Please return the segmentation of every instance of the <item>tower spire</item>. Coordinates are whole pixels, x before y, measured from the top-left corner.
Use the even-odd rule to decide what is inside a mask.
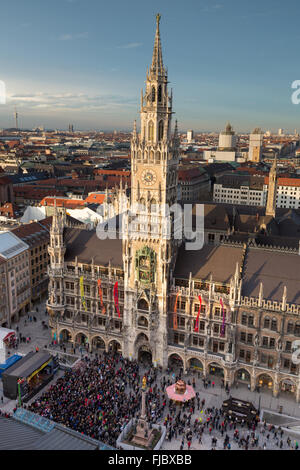
[[[153,55],[152,60],[151,73],[157,75],[163,75],[164,71],[162,55],[162,54],[159,25],[161,16],[159,13],[156,16],[156,31],[154,44]]]
[[[133,140],[136,140],[137,138],[137,131],[136,120],[134,120],[134,123],[132,136]]]

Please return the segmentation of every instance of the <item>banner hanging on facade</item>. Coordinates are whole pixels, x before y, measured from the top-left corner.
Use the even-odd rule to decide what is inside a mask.
[[[197,316],[195,324],[195,328],[194,329],[195,332],[199,332],[199,319],[201,310],[202,300],[201,296],[199,294],[198,299],[199,297],[199,302],[200,302]]]
[[[101,281],[99,278],[97,282],[98,286],[98,290],[100,301],[101,309],[103,314],[107,313],[105,312],[105,308],[103,302],[103,298],[101,285]]]
[[[82,275],[80,278],[80,288],[81,300],[84,310],[87,311],[86,300],[85,302],[84,291],[84,280]]]
[[[181,294],[180,292],[177,292],[175,303],[174,309],[173,320],[173,329],[177,330],[178,326],[177,317],[177,305],[178,299]]]
[[[114,299],[115,307],[119,317],[119,319],[121,315],[120,314],[119,304],[118,291],[118,282],[117,280],[114,286]]]
[[[225,313],[224,306],[222,298],[220,298],[220,303],[222,310],[222,321],[221,332],[221,336],[224,337],[225,335],[225,325],[226,317]]]

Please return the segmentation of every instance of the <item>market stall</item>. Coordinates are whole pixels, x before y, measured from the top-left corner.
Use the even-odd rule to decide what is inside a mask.
[[[14,330],[9,329],[2,327],[0,327],[0,363],[5,363],[8,354],[8,350],[14,346],[16,341],[16,335]]]

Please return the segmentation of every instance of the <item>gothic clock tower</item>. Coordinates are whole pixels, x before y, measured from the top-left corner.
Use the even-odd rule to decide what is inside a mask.
[[[168,92],[168,84],[167,71],[163,64],[159,25],[160,15],[156,15],[156,30],[152,62],[146,77],[146,90],[141,92],[141,131],[138,135],[135,122],[131,144],[131,207],[135,207],[134,215],[127,215],[123,237],[123,256],[125,276],[124,281],[125,300],[124,311],[124,353],[127,357],[136,358],[145,353],[155,365],[167,366],[167,320],[170,273],[176,258],[177,247],[171,232],[167,236],[165,222],[168,208],[177,202],[177,188],[178,152],[179,142],[176,123],[174,133],[171,132],[172,105],[172,96]]]

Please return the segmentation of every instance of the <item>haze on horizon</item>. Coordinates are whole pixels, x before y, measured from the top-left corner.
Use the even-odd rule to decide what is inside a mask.
[[[255,127],[276,131],[279,127],[292,131],[299,127],[300,107],[291,103],[292,82],[300,78],[298,62],[299,46],[298,17],[300,6],[297,0],[287,0],[283,6],[280,0],[247,1],[243,0],[187,0],[184,4],[178,0],[160,2],[155,0],[149,5],[137,0],[104,2],[97,0],[52,0],[51,4],[34,0],[3,0],[1,10],[2,24],[0,32],[2,51],[0,80],[6,83],[7,103],[0,106],[0,128],[14,127],[14,109],[18,109],[20,128],[30,128],[42,125],[48,128],[66,129],[71,122],[76,129],[112,130],[131,130],[134,118],[138,120],[140,92],[145,80],[146,70],[151,61],[155,29],[155,13],[161,12],[161,34],[164,60],[174,95],[174,107],[181,131],[191,128],[197,131],[220,131],[229,120],[237,132],[249,132]]]

